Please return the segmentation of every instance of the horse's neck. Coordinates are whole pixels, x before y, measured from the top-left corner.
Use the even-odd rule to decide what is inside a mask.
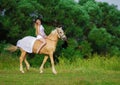
[[[57,43],[58,39],[58,35],[56,30],[53,30],[48,36],[49,39],[53,41],[56,41]]]
[[[50,40],[48,41],[53,48],[54,48],[54,52],[56,48],[56,46],[58,41],[58,35],[56,30],[54,30],[48,35],[48,40]],[[49,41],[50,41],[50,42]]]

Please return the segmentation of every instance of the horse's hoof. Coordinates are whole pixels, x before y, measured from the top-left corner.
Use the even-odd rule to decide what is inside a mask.
[[[20,72],[24,74],[26,72],[22,71]]]
[[[42,74],[43,72],[41,69],[40,73]]]
[[[53,72],[54,75],[57,75],[57,72]]]
[[[30,68],[26,68],[26,69],[28,72]]]
[[[30,68],[30,66],[28,66],[27,69],[28,71]]]

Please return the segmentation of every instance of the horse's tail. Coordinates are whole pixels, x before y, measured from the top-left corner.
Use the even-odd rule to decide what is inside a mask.
[[[3,49],[6,50],[7,50],[11,52],[15,52],[18,48],[19,47],[12,45],[10,45],[5,48]]]

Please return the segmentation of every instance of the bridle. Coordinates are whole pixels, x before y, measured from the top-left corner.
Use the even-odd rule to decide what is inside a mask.
[[[57,29],[58,36],[63,40],[63,36],[64,36],[66,35],[61,35]]]
[[[60,36],[61,40],[64,35],[61,35],[60,34],[57,29],[56,29],[58,36]],[[45,38],[55,42],[58,40],[53,40],[49,38]]]

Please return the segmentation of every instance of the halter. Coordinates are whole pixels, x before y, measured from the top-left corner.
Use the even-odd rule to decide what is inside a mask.
[[[62,39],[63,36],[66,36],[64,35],[60,35],[60,34],[57,29],[57,32],[60,38]]]
[[[58,36],[60,36],[61,40],[64,35],[61,36],[60,35],[58,31],[57,29],[56,29]],[[53,40],[49,38],[45,38],[55,42],[56,41],[58,40]]]

